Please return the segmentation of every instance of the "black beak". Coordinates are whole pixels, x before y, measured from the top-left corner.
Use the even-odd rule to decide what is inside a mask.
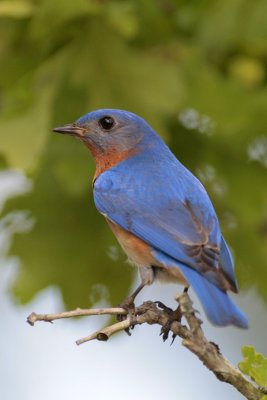
[[[53,128],[53,131],[59,133],[72,135],[80,137],[83,137],[85,129],[73,124],[69,124],[59,127]]]

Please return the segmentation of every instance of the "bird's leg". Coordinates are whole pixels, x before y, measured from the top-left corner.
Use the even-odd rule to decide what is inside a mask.
[[[141,283],[134,292],[123,301],[119,306],[130,312],[135,309],[135,306],[134,301],[136,297],[143,288],[144,288],[145,284],[143,283]]]
[[[143,288],[144,288],[145,284],[145,283],[142,282],[133,293],[124,300],[119,306],[119,307],[123,308],[127,311],[130,316],[130,317],[133,322],[131,329],[135,328],[134,327],[135,307],[134,301],[136,297]],[[125,319],[127,317],[124,315],[118,315],[117,317],[118,321],[121,321]],[[130,328],[128,328],[124,330],[129,336],[131,335],[130,330]]]

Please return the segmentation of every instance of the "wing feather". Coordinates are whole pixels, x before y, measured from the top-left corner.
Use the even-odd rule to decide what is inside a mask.
[[[223,274],[218,273],[220,266],[221,232],[216,214],[205,190],[199,181],[184,167],[175,159],[169,159],[158,162],[153,159],[148,158],[144,161],[136,156],[131,159],[124,161],[117,166],[101,174],[94,183],[94,200],[99,211],[126,230],[136,235],[154,248],[159,250],[173,258],[196,270],[217,286],[223,289],[228,288]]]

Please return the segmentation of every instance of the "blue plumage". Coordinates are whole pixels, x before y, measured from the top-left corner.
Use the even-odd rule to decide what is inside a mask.
[[[243,328],[248,328],[248,320],[242,311],[236,306],[228,295],[223,291],[206,279],[203,279],[201,275],[197,272],[183,264],[171,258],[159,251],[155,250],[154,253],[155,257],[161,262],[166,265],[176,265],[182,272],[195,291],[200,300],[208,318],[214,324],[220,326],[226,326],[231,324]]]
[[[227,325],[231,324],[244,328],[248,326],[246,317],[227,295],[226,290],[238,291],[234,273],[232,256],[224,239],[221,234],[219,223],[214,209],[206,191],[198,179],[179,162],[161,139],[143,119],[127,111],[107,109],[93,112],[82,117],[73,124],[57,129],[57,131],[76,134],[89,148],[96,160],[97,168],[94,184],[94,198],[97,209],[112,223],[113,230],[125,251],[138,265],[142,280],[145,284],[153,282],[153,271],[159,269],[172,280],[173,268],[180,271],[185,279],[195,290],[209,319],[216,325]],[[150,278],[146,277],[150,267]],[[137,258],[133,252],[140,252]]]

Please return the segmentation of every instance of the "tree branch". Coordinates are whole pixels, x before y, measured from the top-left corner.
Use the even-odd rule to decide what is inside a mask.
[[[107,341],[112,334],[124,330],[128,330],[136,325],[149,324],[157,324],[161,326],[161,332],[165,341],[168,336],[169,331],[172,332],[173,339],[178,335],[182,340],[182,344],[197,356],[207,368],[213,372],[219,380],[229,383],[237,389],[243,396],[249,400],[259,400],[264,394],[260,388],[256,387],[251,383],[247,379],[238,369],[233,366],[223,357],[218,346],[214,343],[207,340],[201,327],[202,321],[196,317],[191,300],[186,292],[176,297],[179,306],[178,310],[182,313],[186,321],[187,325],[183,325],[180,321],[174,319],[174,314],[177,318],[177,310],[175,312],[161,304],[157,304],[150,301],[145,302],[135,309],[134,315],[127,315],[127,312],[122,308],[78,309],[72,311],[53,314],[39,314],[33,313],[28,316],[27,321],[32,326],[38,321],[44,321],[52,323],[55,319],[70,318],[78,316],[103,315],[112,315],[123,316],[123,320],[100,330],[88,336],[76,341],[77,345],[93,340]]]

